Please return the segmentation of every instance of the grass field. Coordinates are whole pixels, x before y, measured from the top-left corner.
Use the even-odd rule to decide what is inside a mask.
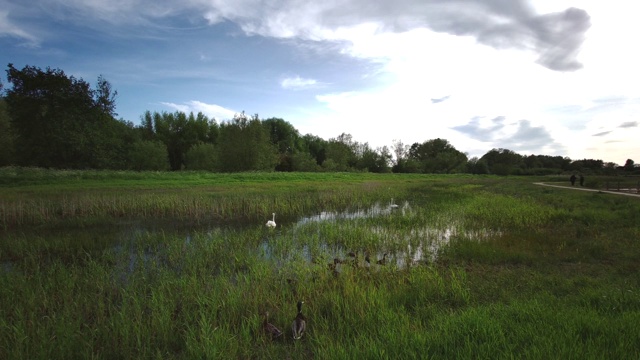
[[[242,174],[109,172],[0,168],[0,359],[104,358],[175,358],[408,359],[415,358],[640,359],[640,198],[535,186],[532,182],[565,180],[547,178],[446,175],[250,173]],[[293,341],[291,330],[298,300],[302,300],[308,328],[302,339]],[[274,340],[262,329],[264,312],[285,334]],[[278,226],[271,231],[264,225],[274,211]],[[393,198],[398,209],[388,207]]]

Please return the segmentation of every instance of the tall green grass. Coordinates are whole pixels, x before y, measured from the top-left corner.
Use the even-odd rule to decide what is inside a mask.
[[[264,173],[216,174],[195,172],[180,174],[175,173],[94,171],[61,171],[37,169],[1,168],[0,173],[0,227],[7,229],[25,226],[69,223],[73,225],[98,222],[107,223],[123,219],[166,220],[189,221],[196,223],[239,221],[256,221],[264,219],[273,212],[284,218],[300,216],[321,208],[329,210],[342,209],[357,204],[370,204],[379,200],[382,193],[385,201],[394,196],[402,196],[402,189],[395,189],[394,176],[371,174],[336,174]],[[334,182],[340,182],[340,191],[331,187]]]

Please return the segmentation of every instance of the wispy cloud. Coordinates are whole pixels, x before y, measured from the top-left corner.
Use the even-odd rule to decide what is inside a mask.
[[[232,119],[234,115],[239,112],[214,104],[209,104],[199,101],[193,100],[182,104],[178,104],[169,102],[160,103],[174,110],[186,113],[196,113],[201,112],[211,118],[213,118],[219,121],[225,120]]]
[[[0,10],[0,37],[14,37],[25,41],[24,45],[32,47],[36,47],[39,43],[39,39],[35,35],[21,27],[12,21],[9,16],[9,12],[6,10]]]
[[[281,81],[281,87],[285,89],[298,90],[304,89],[317,86],[318,82],[313,79],[302,78],[298,76],[286,78]]]
[[[481,117],[473,117],[469,123],[469,124],[451,127],[453,129],[479,141],[486,142],[493,141],[497,133],[505,127],[505,116],[498,116],[487,122]]]
[[[453,127],[453,129],[465,134],[472,139],[492,144],[493,147],[499,147],[504,148],[518,152],[537,153],[549,153],[560,154],[566,151],[565,147],[556,141],[548,130],[541,126],[533,126],[530,120],[521,120],[514,123],[506,123],[506,117],[500,116],[490,120],[488,124],[481,124],[482,118],[478,117],[473,118],[468,124]]]
[[[604,131],[602,132],[601,132],[591,135],[595,137],[604,136],[611,133],[611,131]]]
[[[638,127],[638,122],[636,121],[628,121],[630,122],[625,122],[618,126],[620,128],[631,128]]]
[[[437,98],[431,98],[431,103],[435,104],[440,103],[449,99],[451,97],[449,96],[443,96],[445,97]]]
[[[543,153],[562,154],[566,153],[565,147],[554,140],[549,131],[544,126],[533,126],[529,120],[520,120],[517,124],[517,129],[513,135],[505,139],[500,139],[500,143],[505,144],[505,147],[517,152],[536,153]]]

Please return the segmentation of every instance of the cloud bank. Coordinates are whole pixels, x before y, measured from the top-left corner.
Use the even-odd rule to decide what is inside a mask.
[[[479,117],[474,117],[468,124],[453,127],[451,128],[464,134],[472,139],[491,144],[493,148],[506,148],[517,152],[534,153],[539,153],[542,151],[553,154],[566,154],[566,148],[555,140],[547,129],[541,126],[533,126],[529,120],[522,120],[512,123],[507,123],[505,116],[500,116],[487,121]]]
[[[106,24],[129,25],[134,24],[164,26],[169,19],[178,22],[183,26],[197,26],[203,21],[211,25],[223,22],[234,22],[245,34],[286,39],[296,39],[310,41],[330,41],[343,42],[345,46],[352,46],[362,34],[363,30],[371,35],[382,33],[399,33],[421,28],[454,35],[472,37],[479,43],[499,49],[525,49],[535,53],[539,64],[555,71],[574,71],[582,67],[577,57],[585,35],[591,24],[588,12],[575,8],[569,8],[561,12],[542,14],[536,13],[526,0],[398,0],[391,2],[384,0],[327,0],[320,2],[301,0],[168,0],[163,1],[147,0],[35,0],[26,5],[16,0],[2,0],[16,7],[42,8],[51,16],[64,20],[85,21],[87,26],[96,26],[95,18]],[[25,38],[30,31],[13,26],[9,27],[6,12],[0,26],[0,35],[13,33]]]

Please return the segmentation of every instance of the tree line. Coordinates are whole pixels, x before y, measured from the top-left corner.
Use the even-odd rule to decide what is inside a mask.
[[[144,112],[139,125],[115,117],[117,91],[101,75],[94,88],[84,80],[65,74],[62,70],[27,66],[19,70],[9,63],[6,73],[11,87],[4,89],[0,81],[0,166],[12,165],[50,168],[85,169],[172,170],[202,170],[220,172],[261,171],[353,171],[413,173],[462,173],[507,175],[554,174],[565,172],[610,173],[621,172],[638,173],[638,168],[630,158],[623,166],[592,159],[572,160],[567,157],[540,155],[522,155],[507,149],[492,149],[481,157],[470,158],[446,140],[439,138],[409,145],[395,139],[392,145],[373,148],[368,144],[355,141],[349,133],[326,140],[311,134],[301,135],[293,125],[280,118],[260,119],[258,115],[237,114],[231,119],[218,121],[201,113],[167,112]]]

